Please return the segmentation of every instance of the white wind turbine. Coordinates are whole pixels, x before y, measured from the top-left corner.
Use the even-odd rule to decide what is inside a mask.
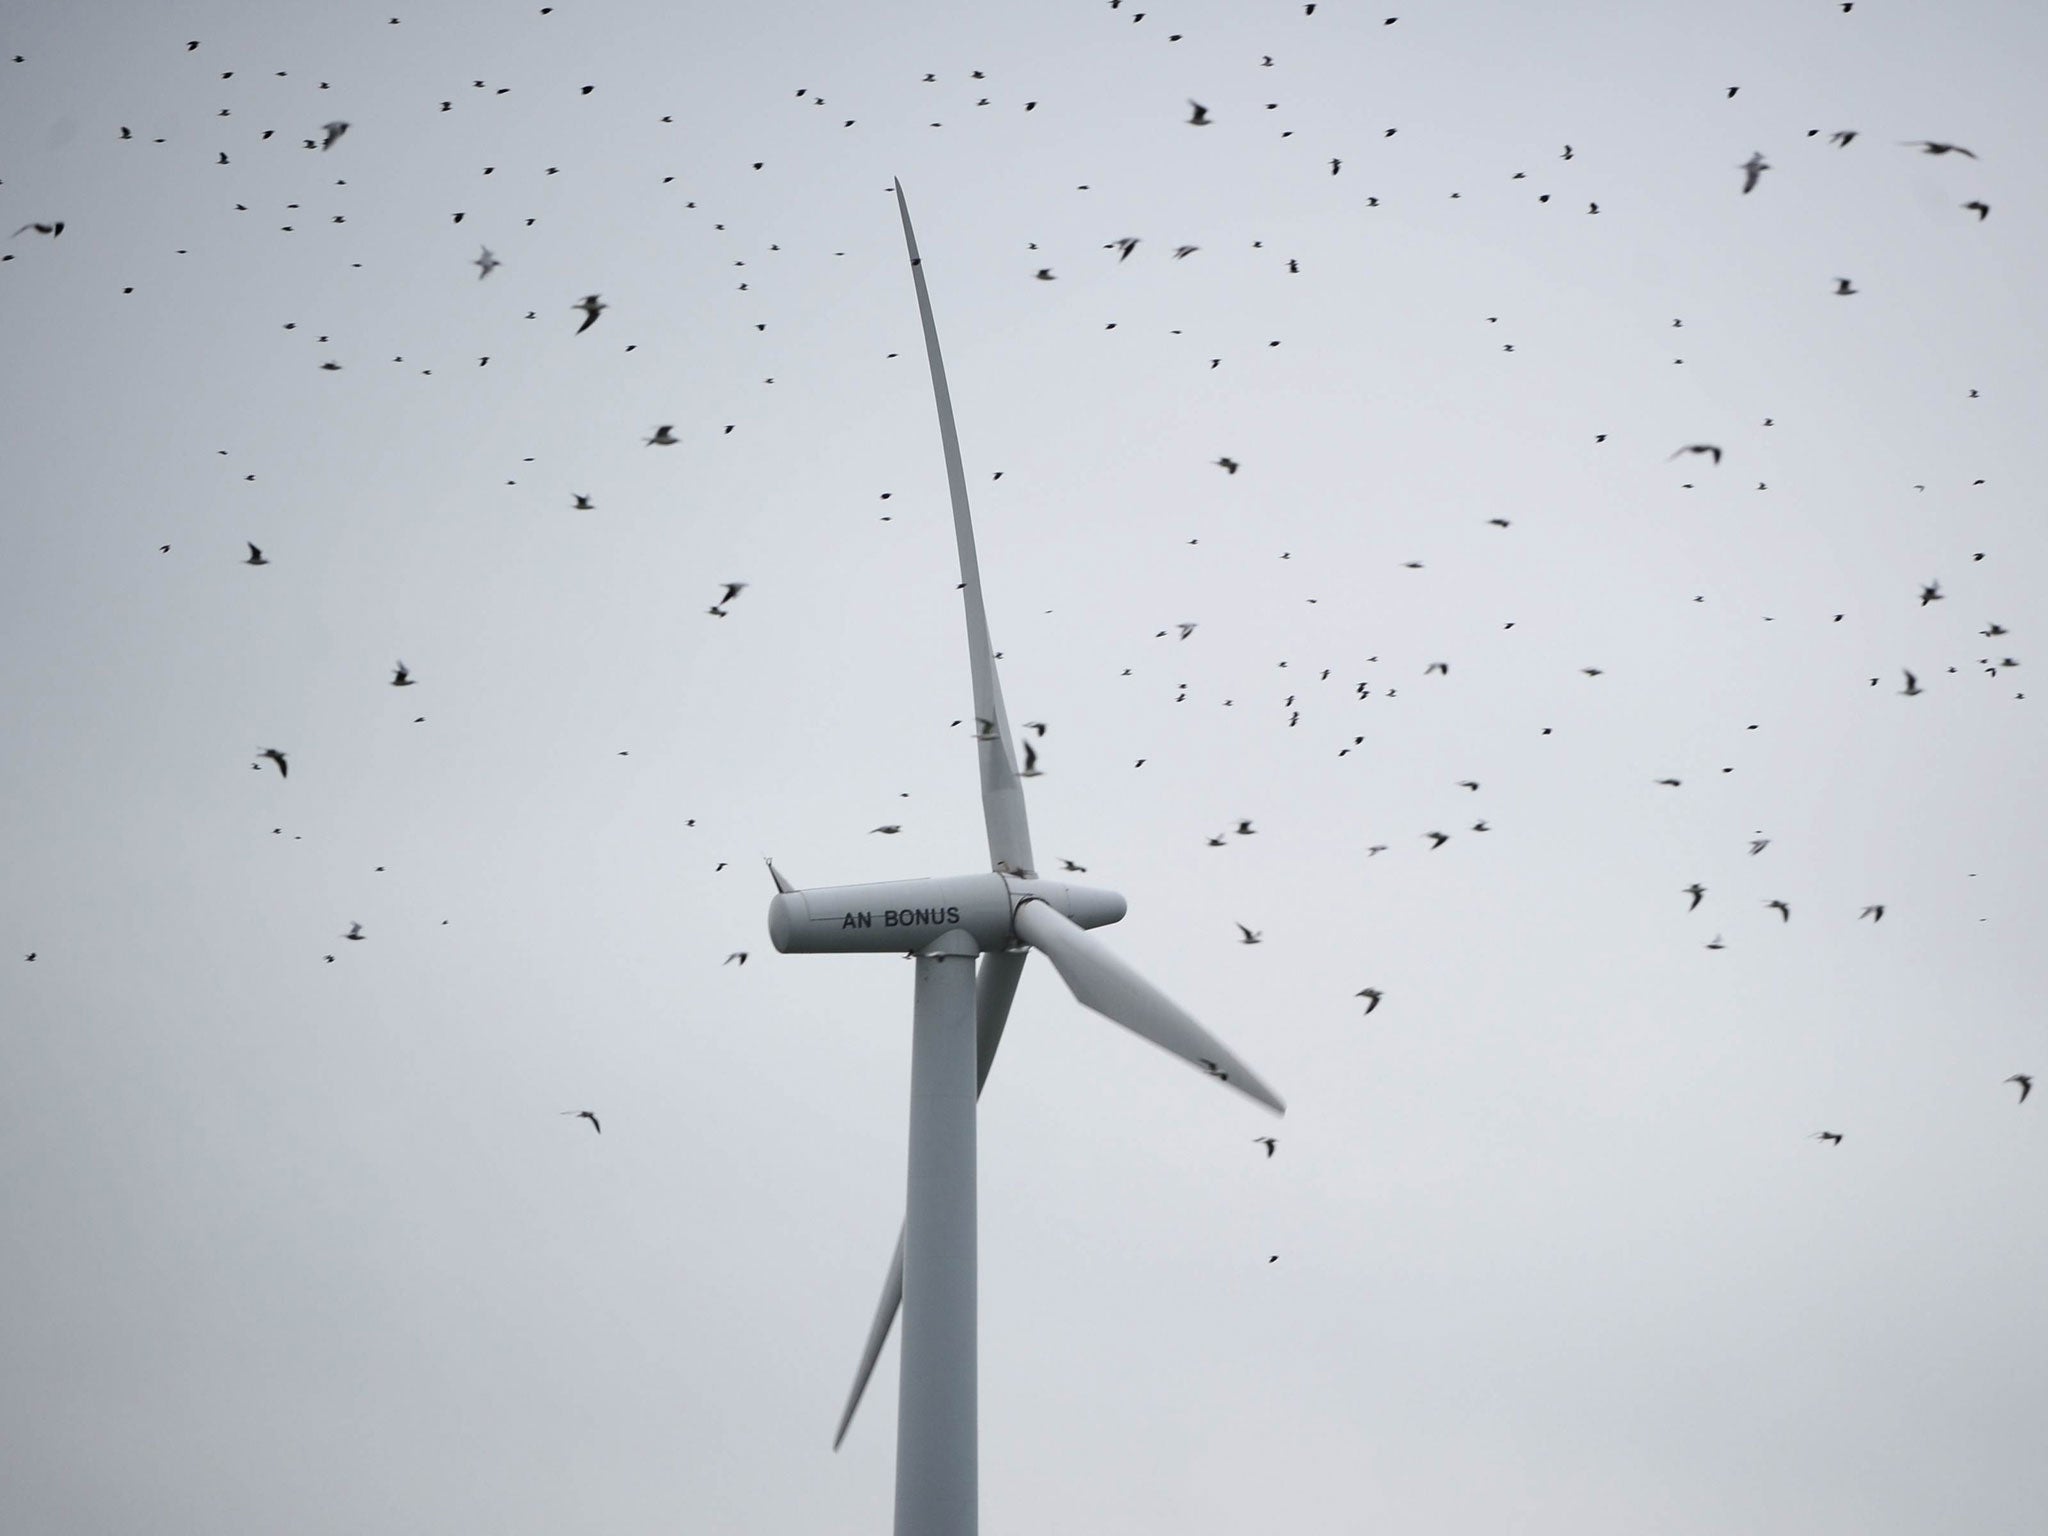
[[[895,1536],[974,1536],[978,1519],[976,1279],[976,1101],[999,1042],[1028,949],[1043,951],[1079,1002],[1282,1114],[1283,1101],[1229,1049],[1085,930],[1120,921],[1127,908],[1120,894],[1037,878],[1009,726],[993,662],[960,452],[925,279],[900,182],[896,187],[936,399],[963,585],[982,795],[992,873],[797,891],[777,872],[769,916],[770,938],[780,953],[911,952],[916,958],[906,1220],[834,1443],[842,1441],[900,1306],[904,1312],[896,1476]]]

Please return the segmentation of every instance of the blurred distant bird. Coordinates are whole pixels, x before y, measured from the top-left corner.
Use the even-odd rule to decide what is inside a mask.
[[[1176,248],[1173,254],[1173,259],[1179,260],[1196,252],[1200,248],[1192,245],[1183,245]]]
[[[1784,900],[1771,900],[1766,903],[1767,908],[1778,910],[1784,922],[1789,923],[1789,906]]]
[[[579,335],[595,324],[601,313],[610,306],[603,303],[598,294],[590,294],[573,307],[584,312],[585,318],[575,333]]]
[[[1189,99],[1189,103],[1193,110],[1191,116],[1187,121],[1190,125],[1199,126],[1207,126],[1210,122],[1207,108],[1201,104]]]
[[[1087,872],[1086,867],[1080,865],[1069,859],[1062,857],[1063,872]]]
[[[2020,1073],[2008,1077],[2005,1082],[2020,1085],[2019,1103],[2024,1103],[2031,1090],[2032,1084],[2032,1077],[2028,1074]],[[30,960],[35,957],[30,955]]]
[[[1981,201],[1974,200],[1961,205],[1965,210],[1976,212],[1981,223],[1987,217],[1991,210],[1989,205]]]
[[[1243,836],[1256,835],[1250,819],[1239,821],[1235,829],[1236,835]]]
[[[2001,636],[2008,632],[2005,627],[1993,621],[1985,630],[1978,632],[1983,636],[1988,637]]]
[[[1019,771],[1019,777],[1030,777],[1041,776],[1042,772],[1036,766],[1037,754],[1033,746],[1028,741],[1023,743],[1025,759],[1024,767]]]
[[[1432,840],[1432,849],[1439,848],[1449,840],[1449,835],[1438,831],[1433,831],[1423,834]]]
[[[480,268],[479,279],[487,278],[491,271],[503,264],[489,251],[488,247],[482,247],[480,256],[472,263]]]
[[[731,603],[749,584],[745,582],[727,582],[725,586],[724,594],[718,601],[721,606]]]
[[[1726,947],[1725,943],[1721,935],[1718,934],[1705,946],[1710,950],[1720,951]]]
[[[877,833],[887,835],[894,835],[900,833],[902,829],[899,824],[888,824],[871,829],[871,835]]]
[[[1874,922],[1881,921],[1885,908],[1883,904],[1874,904],[1865,907],[1859,915],[1859,921],[1864,917],[1869,917]]]
[[[1934,601],[1943,599],[1943,594],[1940,593],[1938,581],[1926,584],[1921,592],[1919,601],[1923,607]]]
[[[1335,176],[1339,174],[1341,169],[1341,159],[1333,157],[1330,161],[1331,175]]]
[[[1973,152],[1959,145],[1932,141],[1900,141],[1902,147],[1919,147],[1927,155],[1944,155],[1950,153],[1960,153],[1971,159],[1977,158]]]
[[[1758,855],[1769,846],[1770,838],[1757,838],[1750,841],[1749,851],[1752,856]]]
[[[288,770],[285,753],[277,749],[266,749],[259,753],[260,757],[274,761],[279,770],[281,777],[288,777]]]
[[[673,436],[672,425],[665,424],[657,427],[653,436],[644,440],[646,445],[674,446],[680,441]]]
[[[324,151],[330,149],[347,130],[350,125],[344,121],[333,121],[323,125],[324,137],[319,147]]]
[[[1906,687],[1900,691],[1905,696],[1917,696],[1924,691],[1918,685],[1914,674],[1909,670],[1903,670],[1906,683]]]
[[[1706,889],[1702,884],[1696,882],[1683,890],[1692,898],[1688,912],[1695,911],[1703,899]]]
[[[1198,626],[1195,622],[1182,622],[1177,624],[1180,640],[1186,640]]]
[[[256,566],[265,565],[269,563],[262,553],[261,549],[252,542],[245,541],[250,552],[249,556],[243,563]]]
[[[1266,1150],[1266,1154],[1269,1159],[1273,1156],[1277,1148],[1277,1139],[1273,1137],[1260,1137],[1254,1139],[1255,1144],[1262,1144]]]
[[[1119,252],[1119,264],[1127,259],[1139,242],[1138,237],[1123,237],[1116,241],[1115,245]]]
[[[1685,454],[1709,454],[1717,465],[1722,461],[1722,449],[1716,445],[1706,444],[1690,444],[1682,447],[1669,456],[1667,462]]]
[[[1379,988],[1367,987],[1354,995],[1367,1000],[1367,1007],[1365,1012],[1368,1016],[1380,1003],[1383,995]]]
[[[1228,474],[1235,475],[1241,466],[1238,462],[1226,456],[1214,461],[1217,466],[1225,468]]]
[[[1835,1144],[1841,1143],[1844,1138],[1842,1134],[1828,1131],[1818,1131],[1809,1139],[1818,1139]]]
[[[722,965],[737,962],[743,967],[748,957],[748,951],[738,951],[728,955]]]
[[[1745,180],[1742,191],[1746,194],[1752,191],[1757,184],[1762,172],[1771,168],[1765,161],[1760,151],[1753,153],[1752,157],[1740,167],[1745,173]]]
[[[1858,131],[1854,130],[1845,130],[1832,133],[1830,139],[1831,144],[1840,147],[1846,147],[1857,137]]]
[[[589,496],[579,493],[572,493],[574,497],[574,510],[594,510],[594,504]]]
[[[601,1125],[596,1115],[592,1111],[584,1110],[585,1111],[562,1112],[563,1115],[588,1119],[597,1133],[601,1134]]]
[[[1207,840],[1207,846],[1212,847],[1223,847],[1227,845],[1227,841],[1224,835],[1219,834],[1211,837]]]
[[[1860,291],[1852,286],[1851,280],[1846,278],[1837,278],[1834,292],[1836,296],[1850,296]]]
[[[52,223],[31,222],[20,227],[9,238],[17,237],[21,233],[32,230],[36,233],[53,237],[60,236],[65,226],[64,221],[56,221]]]
[[[349,931],[344,936],[347,940],[356,941],[362,941],[365,937],[362,931],[362,924],[358,922],[353,922]]]
[[[1048,281],[1056,280],[1054,274],[1050,268],[1040,268],[1034,275],[1037,280]]]
[[[1241,942],[1248,945],[1255,944],[1262,942],[1262,933],[1252,930],[1241,923],[1237,923],[1242,936]]]
[[[391,686],[398,687],[413,686],[413,681],[410,676],[409,670],[401,660],[396,663],[393,677],[391,681]]]

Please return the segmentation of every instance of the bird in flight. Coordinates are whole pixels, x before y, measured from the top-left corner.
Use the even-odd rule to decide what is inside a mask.
[[[406,665],[401,660],[396,663],[393,677],[391,681],[391,686],[398,687],[413,686],[413,680]]]
[[[1918,147],[1926,154],[1939,156],[1951,153],[1960,153],[1971,159],[1977,158],[1972,151],[1959,145],[1934,141],[1900,141],[1902,147]]]
[[[870,835],[876,834],[893,835],[900,833],[902,829],[899,824],[887,824],[871,829]]]
[[[1750,855],[1754,856],[1759,854],[1769,846],[1770,838],[1757,838],[1750,841]]]
[[[1432,840],[1432,849],[1439,848],[1449,840],[1449,835],[1438,831],[1432,831],[1424,834],[1424,835]]]
[[[1235,829],[1235,834],[1241,836],[1256,835],[1250,819],[1239,821]]]
[[[264,749],[259,755],[263,758],[274,761],[278,768],[281,777],[288,777],[288,770],[285,753],[277,749]]]
[[[738,951],[728,955],[722,965],[736,962],[743,967],[748,957],[748,951]]]
[[[1833,132],[1830,137],[1830,143],[1838,147],[1847,147],[1858,135],[1858,130],[1843,130]]]
[[[1784,922],[1789,923],[1789,905],[1782,900],[1771,900],[1766,903],[1767,908],[1777,910],[1781,913],[1781,917]]]
[[[2020,1089],[2018,1103],[2024,1103],[2031,1090],[2033,1080],[2030,1074],[2019,1073],[2008,1077],[2005,1081],[2011,1084],[2017,1084]]]
[[[574,497],[574,510],[594,510],[594,503],[589,496],[581,493],[572,493]]]
[[[1273,1137],[1264,1137],[1254,1138],[1255,1144],[1262,1144],[1266,1150],[1266,1154],[1269,1159],[1273,1156],[1277,1148],[1277,1139]]]
[[[1383,995],[1379,988],[1367,987],[1354,995],[1367,1000],[1367,1007],[1365,1012],[1368,1016],[1381,1002]]]
[[[566,1116],[571,1116],[588,1119],[597,1133],[601,1135],[601,1125],[596,1115],[592,1111],[585,1110],[577,1111],[560,1112]]]
[[[1866,917],[1870,918],[1874,922],[1881,921],[1884,914],[1885,908],[1883,904],[1873,904],[1865,907],[1859,915],[1859,921]]]
[[[1034,275],[1037,280],[1048,281],[1056,280],[1054,274],[1050,268],[1040,268]]]
[[[724,584],[725,588],[722,597],[718,600],[720,606],[729,605],[749,584],[745,582],[729,582]]]
[[[1708,444],[1692,444],[1681,447],[1668,457],[1667,462],[1685,454],[1711,454],[1714,463],[1718,465],[1722,458],[1722,450],[1719,446]]]
[[[1844,1139],[1842,1133],[1827,1131],[1816,1131],[1810,1139],[1817,1139],[1839,1145]]]
[[[1063,872],[1087,872],[1087,868],[1069,859],[1062,857],[1061,861]]]
[[[653,436],[644,440],[646,445],[674,446],[680,441],[673,436],[672,424],[665,424],[657,427]]]
[[[1199,126],[1207,126],[1210,122],[1207,107],[1189,98],[1189,104],[1193,110],[1191,116],[1187,121],[1190,125]]]
[[[1226,456],[1214,461],[1217,466],[1225,468],[1228,474],[1235,475],[1241,466],[1238,462]]]
[[[250,552],[249,556],[243,563],[255,566],[265,565],[269,563],[262,553],[261,549],[252,542],[245,541]]]
[[[1909,670],[1902,669],[1906,682],[1906,687],[1900,691],[1903,696],[1917,696],[1924,691],[1918,685],[1914,674]]]
[[[1861,291],[1852,286],[1851,279],[1838,277],[1834,291],[1835,296],[1851,296]]]
[[[1762,172],[1771,168],[1765,161],[1760,151],[1753,153],[1752,157],[1739,168],[1745,172],[1745,180],[1742,191],[1746,194],[1752,191],[1757,184]]]
[[[360,941],[366,936],[362,933],[362,925],[358,922],[353,922],[349,931],[344,936],[347,940]]]
[[[32,230],[36,233],[53,237],[60,236],[65,226],[64,221],[55,221],[51,223],[32,222],[19,227],[9,238],[17,237],[21,233]]]
[[[1980,222],[1987,218],[1991,210],[1989,205],[1979,200],[1974,200],[1961,205],[1964,210],[1975,212],[1979,218]]]
[[[1019,773],[1019,777],[1030,777],[1041,776],[1042,771],[1036,767],[1037,753],[1029,741],[1023,743],[1025,758],[1025,763]]]
[[[1183,245],[1176,248],[1173,254],[1173,259],[1180,260],[1196,252],[1200,248],[1192,245]]]
[[[598,294],[590,294],[572,307],[582,310],[586,317],[575,333],[579,335],[595,324],[601,312],[610,307],[602,302]]]
[[[473,264],[479,267],[479,279],[487,278],[491,271],[502,263],[489,251],[488,247],[482,247],[480,257],[474,260]]]
[[[330,149],[347,130],[349,126],[348,122],[336,120],[323,125],[323,139],[319,147],[324,151]]]
[[[1721,935],[1717,934],[1713,940],[1708,943],[1705,947],[1715,951],[1725,949],[1726,945]]]
[[[1226,836],[1219,834],[1209,838],[1207,841],[1207,846],[1212,847],[1222,847],[1226,846]]]
[[[1252,930],[1241,923],[1237,923],[1242,936],[1241,942],[1248,945],[1255,944],[1262,942],[1262,933]]]
[[[1684,893],[1689,895],[1692,899],[1688,908],[1689,912],[1696,910],[1703,899],[1706,889],[1702,884],[1696,882],[1686,888]]]
[[[1119,264],[1126,260],[1140,241],[1138,237],[1123,237],[1114,242],[1115,246],[1119,251]]]

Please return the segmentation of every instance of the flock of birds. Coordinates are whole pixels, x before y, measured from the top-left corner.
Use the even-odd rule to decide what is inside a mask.
[[[594,291],[565,307],[579,317],[572,334],[580,337],[592,331],[613,307]],[[322,125],[317,135],[299,138],[301,148],[325,154],[334,151],[349,131],[350,122],[333,118]],[[1977,163],[1977,153],[1961,144],[1937,139],[1898,141],[1904,146],[1929,157],[1956,157]],[[1722,445],[1707,441],[1682,444],[1668,456],[1672,460],[1683,458],[1702,460],[1711,468],[1722,467],[1726,455]],[[1757,192],[1773,166],[1759,150],[1737,168],[1741,174],[1740,193],[1746,195]],[[1040,776],[1038,741],[1046,734],[1043,722],[1029,722],[1027,729],[1033,734],[1023,740],[1023,777]],[[709,617],[726,618],[749,584],[743,581],[722,582],[720,593],[707,609]],[[64,219],[40,218],[23,223],[10,238],[33,235],[56,241],[68,227]],[[480,245],[478,254],[469,264],[476,268],[478,283],[487,280],[507,264],[487,245]],[[280,780],[288,778],[290,769],[287,751],[276,746],[261,749],[251,767],[259,770],[267,763],[275,767]],[[1219,120],[1208,105],[1189,97],[1186,125],[1198,129],[1214,127]],[[670,448],[680,445],[675,423],[661,423],[642,439],[644,446]],[[1139,236],[1124,235],[1106,243],[1104,249],[1115,251],[1118,265],[1128,261],[1143,242]],[[1232,837],[1254,836],[1252,821],[1240,820],[1233,831],[1208,837],[1207,847],[1226,847]],[[1235,480],[1246,467],[1241,457],[1225,452],[1211,462]],[[1981,223],[1990,216],[1993,207],[1981,197],[1972,197],[1958,206]],[[1847,151],[1860,137],[1860,130],[1842,129],[1828,133],[1828,145]],[[397,661],[388,685],[401,689],[415,686],[417,680],[404,662]],[[1417,834],[1432,851],[1441,849],[1454,837],[1451,832],[1433,828]],[[1707,888],[1696,880],[1680,892],[1689,899],[1688,912],[1699,911],[1707,895]],[[255,541],[247,541],[247,556],[241,563],[251,567],[266,567],[273,563]],[[1365,1002],[1365,1014],[1372,1014],[1385,998],[1380,988],[1367,986],[1355,995]],[[1774,897],[1762,903],[1765,909],[1776,913],[1782,923],[1790,923],[1793,913],[1787,900]],[[2025,1103],[2034,1081],[2028,1073],[2015,1073],[2004,1081],[2017,1086],[2019,1102]],[[1181,242],[1168,246],[1172,261],[1185,261],[1203,249],[1197,244]],[[1987,657],[1982,664],[1993,678],[2020,664],[2009,655],[1994,662]],[[1923,585],[1918,599],[1922,608],[1945,597],[1936,581]],[[1926,692],[1914,672],[1907,670],[1901,694],[1915,699]],[[1883,921],[1887,905],[1875,902],[1863,906],[1857,920]],[[1263,932],[1239,922],[1239,943],[1249,946],[1263,942]],[[1157,633],[1163,637],[1174,631],[1182,642],[1188,640],[1199,626],[1193,622],[1183,622]],[[1848,277],[1838,277],[1832,290],[1835,296],[1855,296],[1862,292]],[[1282,707],[1289,711],[1288,726],[1298,725],[1302,717],[1295,694],[1288,694]],[[573,510],[596,510],[594,495],[580,492],[573,494]],[[1449,677],[1450,662],[1438,661],[1427,666],[1423,677]],[[589,1109],[562,1113],[590,1121],[594,1132],[602,1134],[597,1115]],[[1343,155],[1330,155],[1327,160],[1329,176],[1339,176],[1346,166]],[[1827,1145],[1840,1145],[1844,1134],[1827,1129],[1813,1134]],[[1057,279],[1051,263],[1037,268],[1033,274],[1035,280],[1048,283]],[[1355,683],[1355,697],[1362,700],[1374,697],[1374,686],[1369,680]],[[871,829],[874,834],[893,836],[904,830],[901,823],[884,823]],[[361,942],[366,936],[361,923],[352,923],[343,936],[348,941]],[[986,739],[995,729],[989,721],[975,721],[975,739]],[[1277,1151],[1277,1139],[1263,1136],[1257,1140],[1268,1159]],[[1684,780],[1665,776],[1654,781],[1658,786],[1679,789]],[[1469,831],[1482,834],[1492,829],[1488,820],[1482,817],[1471,824]],[[1580,151],[1566,143],[1557,159],[1572,162]],[[796,96],[823,107],[824,98],[799,88]],[[1363,737],[1354,736],[1338,752],[1345,756],[1363,743]],[[1060,860],[1066,872],[1085,872],[1085,867],[1068,858]],[[1994,623],[1982,632],[1987,638],[2006,634],[2004,626]],[[1726,948],[1726,942],[1718,932],[1705,947],[1718,951]],[[746,951],[730,953],[725,963],[745,965]],[[1369,858],[1389,851],[1387,844],[1372,844],[1366,852]],[[1476,794],[1481,787],[1477,780],[1462,780],[1458,786]],[[118,127],[118,139],[132,141],[135,135],[127,125]],[[343,364],[330,359],[319,364],[324,371],[339,371]],[[1761,854],[1769,840],[1762,838],[1751,845],[1751,854]],[[1599,677],[1604,669],[1588,665],[1580,670],[1589,677]],[[1189,696],[1187,685],[1182,683],[1174,701],[1183,703]],[[1274,59],[1269,54],[1260,57],[1259,68],[1273,68]],[[1510,520],[1498,517],[1488,519],[1493,526],[1506,529]],[[228,153],[222,149],[215,164],[231,165]],[[1300,272],[1297,258],[1288,258],[1287,271]],[[1600,213],[1598,201],[1588,202],[1587,213]],[[272,139],[276,130],[265,129],[258,142]],[[1389,126],[1381,134],[1391,139],[1399,130]],[[1367,197],[1366,207],[1379,207],[1378,197]],[[202,46],[195,40],[187,45],[187,52],[195,52]],[[1316,5],[1305,5],[1304,15],[1314,17]],[[927,73],[922,83],[935,84],[938,76]],[[1144,12],[1130,15],[1133,23],[1146,20]],[[1323,669],[1319,681],[1329,682],[1332,671]],[[1393,26],[1400,18],[1387,16],[1382,25]],[[1111,10],[1120,10],[1120,0],[1107,0]],[[1385,697],[1395,697],[1397,688],[1383,688]],[[1732,100],[1740,87],[1728,87],[1726,93]],[[1818,137],[1822,129],[1808,129],[1808,138]],[[596,88],[585,84],[580,91],[587,96]],[[1025,102],[1025,111],[1035,110],[1037,101]],[[440,110],[451,111],[452,102],[443,101]],[[1221,365],[1221,358],[1209,360],[1211,369]],[[971,77],[978,81],[986,77],[978,69]],[[1853,4],[1840,5],[1844,14],[1853,10]],[[477,89],[488,88],[483,80],[473,82]],[[465,215],[458,211],[452,217],[459,224]],[[26,958],[34,962],[39,951],[30,951]],[[987,106],[990,98],[982,97],[976,105]],[[1147,760],[1139,757],[1135,766],[1142,768]],[[1279,103],[1267,103],[1267,110],[1275,110]],[[1253,241],[1254,248],[1263,248],[1264,241]],[[1420,568],[1420,562],[1410,561],[1409,568]],[[728,424],[723,430],[729,435],[735,428]],[[1522,180],[1523,172],[1516,171],[1513,179]],[[336,958],[330,953],[324,957],[330,963]],[[1224,698],[1226,708],[1236,701]],[[234,72],[229,70],[222,78],[231,78]],[[480,365],[489,363],[488,357],[479,360]],[[27,62],[18,55],[15,64]],[[1606,441],[1604,432],[1595,441]],[[1548,202],[1547,192],[1539,200]],[[159,547],[168,553],[169,544]],[[230,115],[224,107],[220,116]]]

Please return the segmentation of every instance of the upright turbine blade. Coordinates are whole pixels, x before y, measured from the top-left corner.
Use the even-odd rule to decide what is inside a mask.
[[[1028,900],[1018,907],[1014,920],[1018,936],[1045,953],[1080,1002],[1145,1039],[1206,1070],[1276,1112],[1285,1114],[1285,1104],[1255,1073],[1187,1013],[1129,967],[1095,937],[1042,900]]]
[[[1028,951],[1019,949],[983,954],[978,966],[976,999],[978,1067],[977,1092],[985,1086]],[[857,1372],[832,1444],[836,1451],[843,1442],[895,1320],[903,1295],[903,1235],[901,1229]]]
[[[924,275],[900,180],[895,184],[934,389],[961,569],[975,715],[992,724],[977,744],[987,836],[992,865],[1024,876],[1036,873],[1012,740],[990,645],[967,492],[950,397]]]

